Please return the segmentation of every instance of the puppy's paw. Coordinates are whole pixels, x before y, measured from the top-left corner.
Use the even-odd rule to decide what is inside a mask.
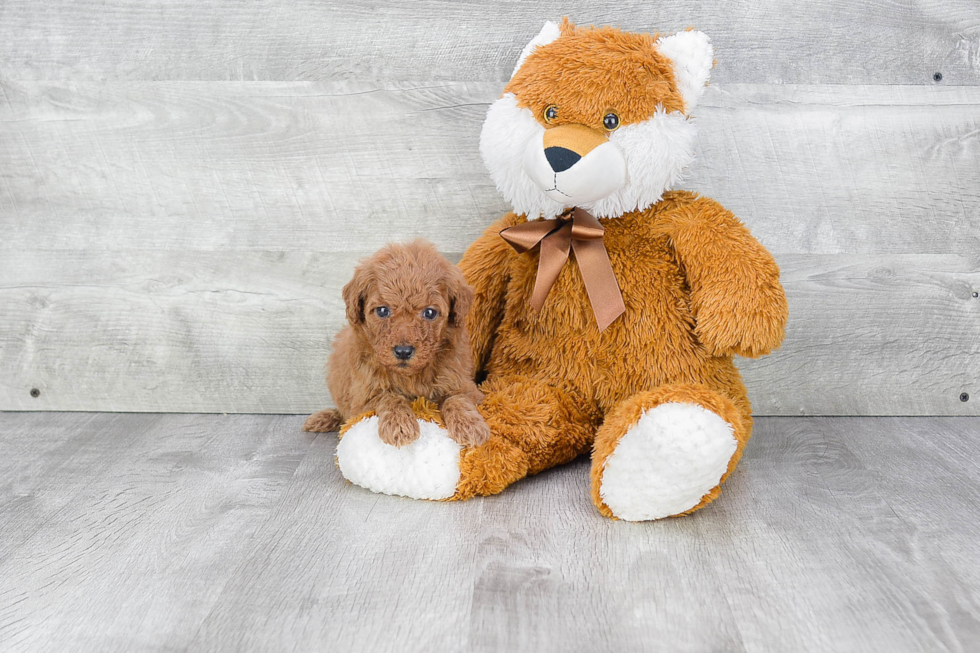
[[[410,444],[420,437],[420,425],[411,411],[394,410],[379,413],[379,430],[378,435],[381,441],[389,445],[399,448]]]
[[[491,433],[489,427],[479,412],[475,410],[456,411],[451,419],[447,419],[447,430],[451,439],[465,447],[478,446],[483,444],[490,439]]]
[[[343,423],[343,419],[339,411],[335,409],[327,409],[313,414],[306,420],[302,428],[303,432],[328,432],[337,431]]]

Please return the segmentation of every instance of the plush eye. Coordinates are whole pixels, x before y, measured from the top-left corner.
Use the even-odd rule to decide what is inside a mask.
[[[389,317],[390,313],[390,309],[386,306],[379,306],[374,311],[377,316],[378,317],[383,319]]]
[[[605,115],[603,119],[603,125],[605,129],[609,131],[613,131],[617,129],[620,125],[620,119],[618,115],[614,112],[610,112]]]
[[[431,307],[427,307],[422,313],[423,318],[430,321],[436,319],[439,313],[437,309]]]
[[[544,112],[544,118],[547,123],[550,124],[557,119],[558,115],[558,109],[556,105],[548,105]]]

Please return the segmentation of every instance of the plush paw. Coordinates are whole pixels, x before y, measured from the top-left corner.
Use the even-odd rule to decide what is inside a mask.
[[[375,492],[419,499],[439,500],[454,496],[460,477],[460,453],[462,446],[450,438],[446,430],[434,422],[412,418],[419,435],[414,441],[398,448],[385,443],[379,436],[379,417],[373,416],[358,421],[345,431],[337,448],[337,462],[343,476],[353,483]]]
[[[652,520],[683,513],[695,507],[707,493],[717,486],[737,448],[737,442],[731,425],[716,414],[696,404],[686,403],[665,403],[643,412],[639,420],[622,435],[603,467],[599,495],[614,516],[627,521]]]

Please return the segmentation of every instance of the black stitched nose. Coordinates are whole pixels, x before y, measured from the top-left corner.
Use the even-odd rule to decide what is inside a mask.
[[[581,156],[571,150],[561,147],[549,147],[544,150],[546,158],[554,172],[559,173],[568,169],[580,160]]]
[[[415,350],[414,346],[402,345],[394,346],[393,350],[395,357],[400,360],[409,360],[414,354]]]

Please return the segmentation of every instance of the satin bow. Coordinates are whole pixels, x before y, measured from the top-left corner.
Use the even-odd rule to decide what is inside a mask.
[[[586,210],[576,207],[570,214],[549,220],[536,220],[509,227],[500,232],[500,236],[519,253],[524,253],[540,245],[539,262],[530,304],[536,311],[540,311],[549,292],[569,256],[570,249],[574,253],[600,332],[604,331],[618,316],[625,312],[625,305],[603,241],[604,227]]]

